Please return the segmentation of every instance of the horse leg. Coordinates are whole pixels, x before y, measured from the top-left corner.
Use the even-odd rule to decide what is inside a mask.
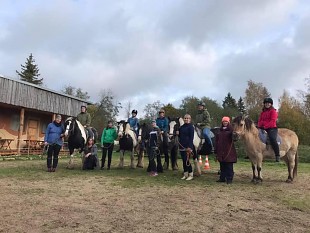
[[[171,159],[172,170],[178,170],[177,159],[177,154],[178,156],[177,151],[177,147],[175,146],[174,145],[171,149],[171,155],[170,153]]]
[[[251,181],[252,183],[256,183],[257,178],[256,173],[256,163],[255,165],[252,161],[252,167],[253,177]]]
[[[133,170],[135,167],[134,160],[134,156],[135,150],[133,147],[131,154],[131,164],[130,166]]]
[[[119,168],[123,168],[124,166],[124,150],[120,150],[120,161],[118,166]]]
[[[74,149],[70,148],[69,147],[70,158],[68,163],[67,166],[68,169],[73,169],[74,167]]]
[[[259,155],[257,166],[257,170],[258,174],[257,181],[261,183],[263,181],[262,176],[262,160],[263,156],[264,155],[260,154]]]
[[[287,165],[288,169],[288,180],[287,178],[286,182],[289,183],[293,182],[294,176],[294,167],[296,166],[295,162],[295,158],[296,154],[292,152],[289,151],[284,158],[285,161]]]
[[[194,168],[196,172],[195,173],[196,176],[201,176],[201,171],[200,166],[196,157],[194,160]]]
[[[144,149],[140,147],[140,148],[138,156],[138,160],[137,167],[142,168],[144,167],[144,161],[143,163],[144,157]]]

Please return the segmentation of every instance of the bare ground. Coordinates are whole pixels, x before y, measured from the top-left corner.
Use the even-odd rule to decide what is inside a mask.
[[[180,172],[170,172],[162,174],[158,177],[147,177],[146,173],[133,170],[132,173],[138,172],[138,176],[129,178],[121,175],[110,176],[106,171],[94,171],[90,173],[82,171],[77,176],[69,175],[62,164],[57,173],[46,173],[44,167],[44,161],[39,161],[36,169],[29,168],[31,179],[23,175],[17,176],[9,175],[0,177],[0,226],[0,232],[148,232],[271,232],[310,232],[310,215],[309,204],[310,196],[309,173],[300,174],[297,182],[290,184],[283,183],[286,175],[285,170],[279,174],[269,171],[265,173],[267,177],[262,185],[254,185],[249,182],[249,170],[240,168],[237,172],[233,185],[215,183],[216,177],[216,169],[196,179],[192,182],[179,181]],[[13,170],[21,163],[0,163],[0,169],[12,166]],[[170,177],[180,182],[172,186],[164,181]]]

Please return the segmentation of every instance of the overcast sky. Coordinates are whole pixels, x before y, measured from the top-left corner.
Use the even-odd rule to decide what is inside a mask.
[[[131,101],[140,114],[146,104],[159,100],[164,104],[171,103],[178,107],[185,96],[192,95],[199,97],[206,96],[221,103],[229,91],[236,100],[244,94],[248,80],[264,83],[276,101],[285,89],[295,96],[298,89],[304,90],[304,80],[310,75],[310,4],[308,0],[170,0],[126,0],[122,1],[110,0],[50,0],[30,0],[24,1],[0,0],[0,74],[14,78],[18,78],[14,70],[20,70],[20,65],[25,63],[27,57],[32,53],[40,70],[46,87],[59,91],[66,85],[80,87],[89,93],[93,102],[98,101],[100,92],[105,89],[110,89],[122,104]]]

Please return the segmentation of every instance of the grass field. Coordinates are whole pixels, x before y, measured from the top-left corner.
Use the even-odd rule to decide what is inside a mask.
[[[263,168],[264,182],[260,185],[250,184],[251,174],[250,163],[246,160],[239,160],[235,167],[235,174],[234,183],[230,185],[214,182],[218,179],[217,171],[219,165],[210,158],[211,170],[206,171],[202,176],[190,181],[179,180],[183,171],[166,171],[157,177],[149,177],[144,169],[131,169],[127,166],[123,169],[117,169],[118,157],[116,152],[112,164],[113,168],[109,171],[105,170],[84,171],[80,169],[80,159],[76,160],[77,164],[74,170],[65,169],[68,159],[62,157],[57,171],[53,173],[46,172],[46,160],[29,160],[1,161],[0,166],[0,201],[1,227],[0,232],[208,232],[309,232],[310,206],[310,163],[299,163],[298,178],[292,185],[284,182],[287,177],[287,170],[284,163],[265,162]]]

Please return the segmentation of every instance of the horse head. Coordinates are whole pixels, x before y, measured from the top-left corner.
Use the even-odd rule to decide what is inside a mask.
[[[237,141],[238,140],[242,138],[245,134],[246,132],[251,130],[253,126],[253,121],[249,118],[246,116],[242,115],[242,116],[235,117],[232,122],[233,132],[233,140]]]
[[[170,139],[174,137],[176,135],[176,131],[178,131],[180,127],[181,126],[185,123],[184,122],[183,118],[179,117],[180,118],[171,119],[169,123],[169,137]]]
[[[65,136],[67,137],[71,135],[74,131],[75,125],[75,118],[73,117],[68,117],[65,121],[64,128],[65,126]]]
[[[129,126],[128,122],[124,121],[126,120],[122,120],[118,122],[117,123],[117,130],[118,128],[117,133],[119,138],[123,137],[124,133],[125,135],[126,129],[126,125],[128,124]]]

